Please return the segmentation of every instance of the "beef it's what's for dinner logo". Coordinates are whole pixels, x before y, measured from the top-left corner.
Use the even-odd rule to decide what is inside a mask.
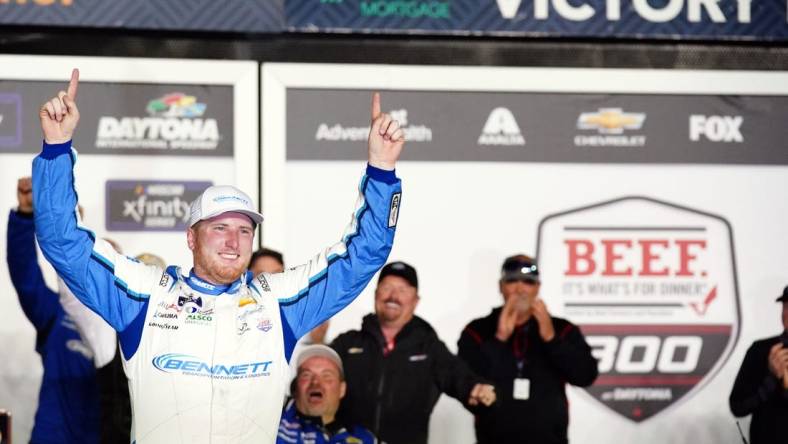
[[[540,290],[557,316],[564,316],[581,327],[599,363],[600,376],[586,391],[604,406],[635,422],[641,422],[669,408],[677,408],[710,381],[728,358],[738,337],[740,316],[732,232],[729,223],[719,216],[645,197],[625,197],[547,216],[539,225],[538,251],[543,284]]]

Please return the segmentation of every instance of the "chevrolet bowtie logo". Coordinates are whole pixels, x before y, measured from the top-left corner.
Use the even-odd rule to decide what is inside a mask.
[[[577,125],[578,129],[595,129],[604,134],[621,134],[625,130],[636,130],[641,128],[646,117],[646,113],[629,113],[623,112],[621,108],[600,108],[598,112],[588,113],[581,113],[578,118]]]

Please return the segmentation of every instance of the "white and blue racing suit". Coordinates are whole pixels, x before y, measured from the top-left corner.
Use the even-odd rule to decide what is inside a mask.
[[[285,389],[289,375],[288,360],[297,339],[349,304],[364,288],[386,260],[392,247],[402,188],[393,171],[385,171],[369,166],[361,181],[356,209],[341,240],[316,256],[306,264],[278,274],[245,275],[230,285],[213,285],[192,274],[183,274],[178,267],[157,268],[116,253],[112,247],[79,224],[76,214],[77,200],[72,173],[77,154],[68,143],[45,146],[33,164],[34,201],[36,234],[43,253],[78,298],[117,330],[129,383],[133,413],[132,440],[141,443],[274,443]]]

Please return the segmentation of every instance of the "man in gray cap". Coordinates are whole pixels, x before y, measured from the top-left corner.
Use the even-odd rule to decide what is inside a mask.
[[[289,400],[284,408],[277,438],[277,444],[374,444],[378,441],[370,431],[358,425],[348,426],[337,417],[337,410],[346,393],[346,385],[342,361],[338,354],[330,347],[320,344],[303,346],[297,356],[296,365],[297,373],[291,385],[293,399]]]
[[[749,347],[737,376],[729,398],[730,409],[735,416],[740,417],[752,414],[750,429],[750,444],[774,444],[788,442],[788,286],[785,286],[782,294],[775,301],[781,303],[783,333],[779,335],[756,341]]]
[[[580,386],[590,386],[598,375],[597,363],[581,331],[569,321],[551,315],[539,294],[540,286],[539,270],[536,260],[521,253],[504,260],[498,285],[505,305],[494,309],[488,316],[474,320],[464,328],[458,343],[458,354],[479,375],[495,383],[499,399],[492,408],[475,410],[476,437],[479,444],[500,443],[529,443],[562,444],[567,442],[568,404],[565,392],[565,383]]]
[[[255,230],[263,219],[247,195],[233,186],[215,186],[206,190],[192,205],[186,238],[193,255],[193,268],[186,273],[175,267],[147,266],[118,253],[80,224],[75,215],[77,204],[73,171],[76,155],[70,144],[80,116],[76,104],[79,71],[74,70],[67,89],[41,106],[39,113],[44,140],[43,152],[33,162],[34,226],[43,253],[76,296],[117,330],[130,387],[134,415],[131,439],[141,443],[250,443],[275,442],[283,394],[290,371],[287,362],[297,339],[351,302],[385,262],[392,246],[401,196],[400,182],[393,171],[404,144],[403,132],[390,116],[382,112],[378,93],[372,99],[367,170],[361,181],[356,211],[341,240],[306,263],[283,273],[254,275],[247,271]]]

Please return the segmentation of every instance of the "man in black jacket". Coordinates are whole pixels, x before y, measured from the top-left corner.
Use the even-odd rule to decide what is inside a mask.
[[[780,335],[754,342],[748,350],[738,374],[729,398],[730,409],[735,416],[740,417],[752,414],[750,429],[750,444],[774,444],[788,442],[788,287],[784,288],[783,294],[776,301],[782,303],[782,321],[784,330]]]
[[[445,393],[469,406],[488,406],[495,401],[495,391],[491,385],[485,384],[459,359],[451,354],[428,323],[413,314],[419,299],[417,274],[414,268],[402,262],[393,262],[382,268],[375,294],[375,314],[365,315],[361,331],[348,331],[335,339],[331,346],[342,356],[348,390],[338,414],[346,423],[358,423],[369,429],[386,444],[426,444],[430,415],[441,393]]]
[[[565,383],[581,386],[591,385],[598,375],[597,362],[579,329],[567,320],[551,316],[542,300],[538,296],[540,285],[538,266],[533,259],[524,255],[518,255],[505,259],[499,286],[505,302],[503,306],[495,309],[486,317],[474,320],[463,331],[458,343],[458,353],[477,374],[492,381],[497,388],[498,400],[492,408],[475,410],[477,443],[534,443],[547,444],[568,442],[568,406],[565,391]]]

